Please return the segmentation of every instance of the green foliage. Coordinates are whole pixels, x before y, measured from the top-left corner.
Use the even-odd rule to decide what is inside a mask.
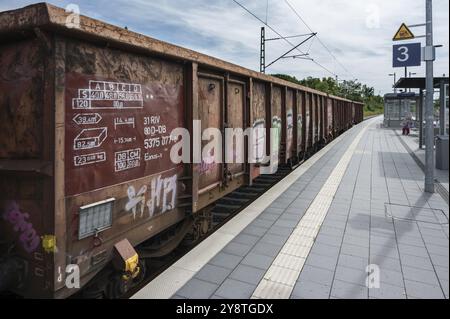
[[[384,101],[382,96],[375,95],[375,91],[373,87],[370,87],[357,81],[344,81],[340,83],[333,78],[329,77],[320,79],[311,77],[301,80],[299,80],[293,76],[282,74],[274,74],[273,76],[314,89],[318,90],[322,92],[341,97],[351,100],[365,103],[364,112],[365,116],[380,114],[382,114],[384,109]]]

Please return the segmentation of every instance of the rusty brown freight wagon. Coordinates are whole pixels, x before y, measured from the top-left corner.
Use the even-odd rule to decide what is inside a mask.
[[[76,268],[80,270],[82,288],[91,296],[117,296],[144,278],[146,259],[167,255],[186,237],[194,241],[209,231],[211,224],[210,210],[215,201],[244,185],[249,185],[266,167],[248,162],[223,164],[214,152],[210,153],[211,161],[194,164],[171,162],[170,151],[178,137],[170,133],[176,128],[187,128],[193,140],[194,120],[201,120],[201,129],[212,127],[220,129],[259,127],[267,133],[256,137],[255,154],[268,145],[269,128],[277,128],[279,163],[298,163],[320,143],[327,142],[361,119],[362,106],[357,103],[353,120],[349,111],[352,102],[271,77],[186,49],[163,42],[83,16],[77,25],[68,24],[70,14],[59,8],[42,3],[0,14],[0,290],[10,290],[25,297],[64,298],[78,292],[66,281]]]

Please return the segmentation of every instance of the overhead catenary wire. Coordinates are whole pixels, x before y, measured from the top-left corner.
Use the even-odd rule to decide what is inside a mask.
[[[355,78],[352,74],[337,58],[334,54],[324,42],[320,39],[318,35],[316,35],[316,37],[319,43],[327,50],[330,55],[335,61],[336,63],[340,65],[342,69],[346,72],[346,74],[352,76],[350,77]],[[288,0],[283,0],[303,24],[307,27],[310,32],[314,32],[313,30],[298,12]]]
[[[293,47],[295,47],[295,44],[294,44],[285,37],[283,36],[271,26],[263,20],[260,18],[246,7],[236,0],[231,0],[251,15],[256,19],[266,26],[273,32],[279,36],[282,39]],[[335,77],[339,75],[335,73],[330,70],[318,62],[313,59],[311,59],[312,62],[327,72],[331,74]],[[295,49],[300,52],[302,54],[307,54],[298,48]]]

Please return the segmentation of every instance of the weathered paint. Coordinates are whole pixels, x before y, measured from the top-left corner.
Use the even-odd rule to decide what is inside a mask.
[[[173,127],[185,127],[191,129],[192,119],[205,118],[210,125],[222,129],[226,125],[237,126],[240,119],[253,127],[286,129],[283,140],[277,143],[278,148],[285,146],[286,155],[290,154],[289,125],[290,95],[306,96],[296,100],[301,104],[297,119],[298,132],[303,129],[303,138],[295,138],[298,143],[303,142],[303,148],[312,147],[320,114],[315,101],[326,94],[268,76],[189,50],[156,40],[82,16],[79,30],[68,29],[65,24],[68,12],[44,3],[19,10],[0,14],[0,72],[0,118],[2,122],[0,144],[0,206],[1,210],[0,232],[19,247],[14,251],[28,262],[29,274],[20,293],[26,296],[66,297],[74,292],[64,288],[64,270],[69,262],[80,266],[83,286],[109,261],[114,244],[126,238],[135,246],[152,237],[185,218],[185,209],[178,206],[178,197],[192,196],[192,212],[197,211],[242,185],[245,178],[238,178],[199,196],[200,187],[223,183],[223,166],[217,165],[210,181],[199,173],[210,171],[200,165],[176,165],[167,160],[169,146],[161,141]],[[113,226],[94,236],[78,240],[79,207],[83,206],[114,197]],[[351,101],[330,96],[336,104],[339,133],[362,118],[362,105],[358,104],[358,112],[350,109]],[[52,238],[46,244],[35,247],[38,237]],[[259,176],[259,167],[255,165],[249,179]],[[198,74],[198,68],[215,76],[205,78]],[[229,165],[229,169],[236,173],[244,167]],[[261,135],[259,146],[267,143],[266,135]],[[247,107],[245,100],[250,102],[248,116],[241,110]],[[216,84],[211,93],[211,80]]]
[[[294,154],[294,123],[297,119],[294,118],[294,91],[287,89],[286,92],[286,99],[285,114],[286,118],[285,122],[286,144],[286,160],[291,159]]]

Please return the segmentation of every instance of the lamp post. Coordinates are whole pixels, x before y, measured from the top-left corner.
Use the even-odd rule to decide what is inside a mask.
[[[426,0],[426,43],[424,60],[426,61],[426,92],[425,115],[426,122],[425,123],[425,143],[426,147],[425,162],[425,192],[430,193],[434,193],[435,190],[434,185],[434,169],[435,165],[434,142],[434,127],[433,123],[434,119],[434,108],[433,104],[434,96],[434,84],[433,63],[435,59],[435,49],[433,43],[433,27],[432,4],[432,0]]]

